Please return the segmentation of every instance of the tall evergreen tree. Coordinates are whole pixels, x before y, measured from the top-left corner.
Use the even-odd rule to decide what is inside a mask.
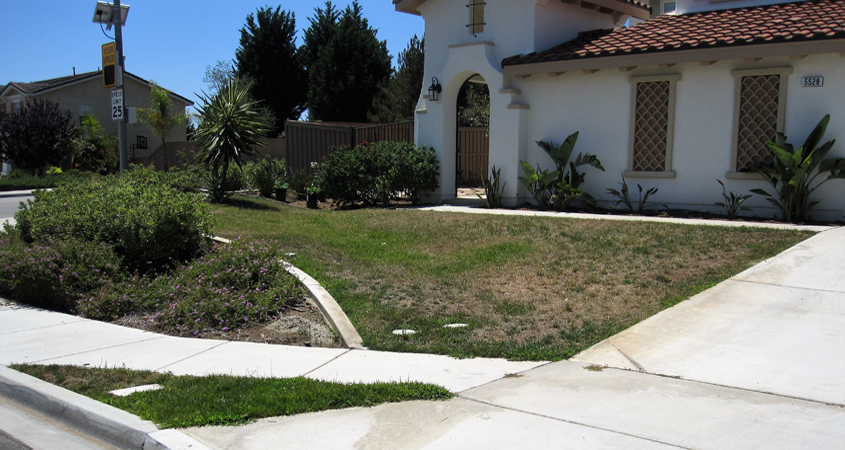
[[[368,116],[371,122],[378,123],[389,123],[409,120],[413,120],[413,115],[423,86],[424,66],[424,39],[420,40],[415,34],[411,39],[407,47],[398,56],[398,68],[394,75],[380,84],[380,89],[373,101],[373,107]]]
[[[366,122],[369,109],[382,81],[391,74],[391,64],[385,41],[379,41],[376,36],[377,30],[370,28],[359,4],[355,1],[340,14],[328,0],[325,9],[317,8],[310,27],[305,31],[304,46],[300,49],[307,65],[308,79],[308,106],[310,118],[314,120],[331,121]]]
[[[294,13],[275,8],[266,7],[257,9],[256,15],[251,13],[247,16],[246,26],[241,29],[240,45],[235,54],[236,70],[238,77],[251,80],[253,84],[250,90],[252,96],[270,109],[276,118],[274,132],[278,134],[284,131],[284,119],[298,119],[304,110],[307,97],[307,79],[301,57],[296,48],[296,30]]]

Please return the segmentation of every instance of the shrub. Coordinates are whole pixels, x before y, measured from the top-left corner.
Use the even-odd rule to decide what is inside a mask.
[[[639,184],[637,184],[638,190],[638,198],[636,202],[632,201],[630,197],[630,192],[623,173],[622,178],[622,187],[621,192],[614,188],[608,188],[607,191],[614,196],[619,199],[616,203],[616,205],[623,204],[627,212],[642,212],[650,208],[652,205],[647,204],[648,198],[658,192],[658,188],[654,187],[647,189],[643,195],[643,187]],[[638,204],[635,209],[634,203]]]
[[[500,208],[502,205],[502,199],[506,182],[500,184],[500,178],[501,168],[497,170],[495,164],[492,169],[492,177],[483,177],[480,179],[485,190],[485,199],[487,208]],[[480,194],[475,194],[480,198],[482,198]]]
[[[100,243],[90,243],[74,239],[66,240],[56,240],[50,239],[41,243],[25,244],[15,234],[0,235],[0,293],[21,302],[37,306],[66,311],[72,311],[81,295],[99,290],[123,279],[123,273],[120,260],[108,245]]]
[[[386,205],[393,199],[406,198],[416,205],[422,196],[438,187],[437,174],[437,160],[433,150],[424,147],[416,148],[413,144],[405,142],[386,142],[366,143],[353,147],[345,147],[337,148],[324,159],[323,163],[318,165],[314,177],[314,183],[325,195],[341,205],[361,201],[366,205],[380,203]]]
[[[296,278],[285,271],[282,252],[277,241],[265,241],[249,242],[238,239],[228,244],[216,244],[214,250],[193,261],[183,264],[170,273],[157,276],[142,276],[120,284],[114,290],[93,295],[80,301],[77,310],[84,316],[97,319],[112,320],[134,311],[154,312],[150,320],[154,329],[182,334],[198,334],[200,330],[208,328],[225,331],[255,322],[266,321],[285,306],[297,303],[304,297]]]
[[[256,162],[249,162],[243,168],[245,184],[251,188],[257,189],[262,197],[269,198],[272,196],[275,184],[280,180],[284,180],[287,167],[286,160],[272,160],[268,154],[264,158]]]
[[[16,166],[42,176],[50,165],[58,165],[73,152],[73,143],[78,133],[78,129],[72,120],[70,111],[62,110],[57,102],[37,99],[18,111],[10,113],[0,112],[0,158],[5,162],[13,162]]]
[[[225,201],[231,196],[233,192],[244,188],[243,170],[236,165],[230,165],[227,170],[224,178],[222,170],[216,172],[209,169],[203,169],[202,183],[207,189],[211,201],[220,203]]]
[[[106,176],[99,180],[65,185],[51,191],[36,191],[34,201],[29,200],[23,209],[16,214],[17,228],[25,242],[44,241],[50,238],[63,239],[74,238],[89,242],[110,244],[131,270],[149,270],[192,258],[202,251],[211,232],[212,220],[208,205],[204,203],[199,195],[179,192],[162,182],[151,169],[131,171],[122,177]]]
[[[32,175],[28,175],[27,172],[15,170],[7,177],[0,179],[0,191],[39,189],[53,188],[67,183],[71,183],[81,181],[88,179],[89,174],[72,170],[68,170],[58,174],[48,175],[44,178]]]

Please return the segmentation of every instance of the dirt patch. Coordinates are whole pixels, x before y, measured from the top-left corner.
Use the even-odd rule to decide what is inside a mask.
[[[206,339],[212,339],[298,346],[314,346],[336,348],[342,346],[338,337],[325,322],[321,312],[314,306],[308,303],[303,303],[293,307],[287,307],[271,320],[261,323],[257,323],[226,331],[211,331],[201,332],[194,337]],[[140,329],[147,331],[163,333],[151,326],[150,317],[143,314],[133,314],[111,322],[118,325]]]

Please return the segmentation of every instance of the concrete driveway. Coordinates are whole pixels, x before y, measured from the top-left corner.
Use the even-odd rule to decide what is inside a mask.
[[[845,441],[845,275],[845,227],[825,232],[603,342],[569,360],[549,364],[458,393],[458,398],[445,402],[415,402],[260,420],[241,427],[204,427],[185,430],[201,441],[217,449],[259,449],[283,441],[287,448],[437,449],[545,448],[626,449],[793,449],[802,448],[825,449],[842,448]]]

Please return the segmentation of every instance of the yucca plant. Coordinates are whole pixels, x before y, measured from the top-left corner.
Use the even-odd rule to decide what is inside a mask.
[[[782,220],[786,222],[800,222],[805,220],[807,211],[819,202],[810,200],[810,196],[819,186],[832,179],[845,179],[845,158],[824,159],[836,141],[830,140],[819,146],[830,119],[830,114],[824,116],[807,138],[803,145],[795,150],[792,144],[786,142],[787,137],[778,131],[776,141],[767,144],[775,156],[774,167],[761,167],[758,171],[774,189],[774,193],[761,189],[754,189],[750,192],[763,196],[782,211]],[[826,173],[828,177],[813,186],[815,178]]]
[[[482,177],[481,179],[486,195],[486,202],[487,208],[500,208],[502,205],[502,199],[504,188],[507,182],[500,184],[500,175],[501,169],[497,170],[495,164],[492,169],[492,177]],[[482,198],[480,194],[475,194],[480,198]]]
[[[743,206],[741,205],[752,196],[750,194],[742,195],[737,195],[733,192],[727,193],[724,183],[719,179],[716,180],[722,187],[722,195],[725,201],[723,202],[714,202],[715,205],[723,207],[725,210],[729,220],[733,220],[737,218],[740,211],[751,211],[751,207]]]
[[[199,108],[200,123],[196,131],[198,149],[197,160],[211,170],[212,174],[211,178],[217,186],[209,186],[209,191],[215,193],[213,200],[218,202],[224,200],[220,186],[226,186],[230,163],[234,162],[238,167],[243,166],[243,157],[257,154],[252,146],[263,146],[261,139],[268,131],[268,126],[259,117],[260,103],[251,99],[248,87],[237,79],[230,79],[225,86],[211,97],[204,93],[199,96],[203,104]]]

